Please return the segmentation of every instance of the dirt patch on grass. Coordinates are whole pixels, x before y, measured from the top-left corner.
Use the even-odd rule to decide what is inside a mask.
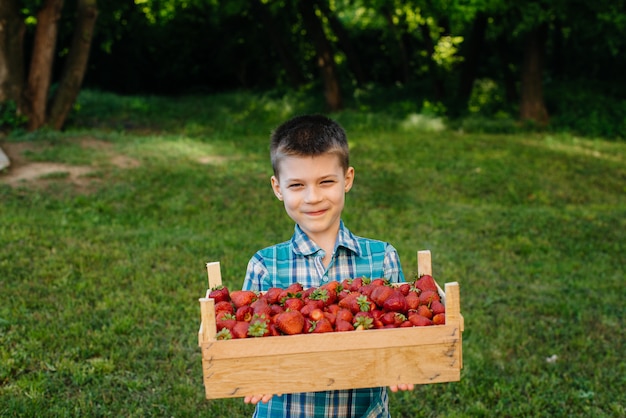
[[[10,166],[0,172],[0,182],[12,186],[44,187],[53,181],[57,182],[61,181],[75,185],[82,189],[88,188],[91,183],[99,181],[94,175],[100,167],[93,165],[75,165],[53,162],[31,161],[24,155],[29,152],[37,153],[55,145],[47,143],[35,143],[23,142],[17,143],[6,142],[0,143],[0,147],[10,160]],[[93,138],[82,138],[75,141],[83,148],[96,150],[106,154],[111,165],[121,168],[132,168],[141,165],[138,161],[127,156],[115,153],[111,143]]]

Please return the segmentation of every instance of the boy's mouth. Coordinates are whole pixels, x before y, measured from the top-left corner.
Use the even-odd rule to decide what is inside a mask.
[[[315,216],[320,216],[326,213],[327,211],[325,208],[324,210],[312,211],[307,212],[305,213],[309,216],[317,217]]]

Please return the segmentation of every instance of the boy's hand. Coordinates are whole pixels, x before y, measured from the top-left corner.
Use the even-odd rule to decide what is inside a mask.
[[[264,394],[260,394],[262,395],[253,395],[244,397],[244,402],[247,403],[256,404],[260,401],[264,403],[266,403],[275,395],[269,394],[270,395]],[[278,395],[276,396],[280,396],[282,395]]]
[[[414,388],[414,384],[400,384],[392,386],[389,387],[392,392],[396,392],[400,390],[402,391],[413,390]]]

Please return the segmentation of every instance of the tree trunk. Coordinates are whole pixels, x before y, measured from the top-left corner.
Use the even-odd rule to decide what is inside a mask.
[[[544,101],[542,84],[544,53],[547,37],[547,25],[543,24],[529,32],[525,40],[521,79],[521,90],[520,119],[523,121],[532,121],[541,126],[547,125],[549,119],[547,110]]]
[[[337,111],[343,108],[342,98],[339,79],[337,73],[331,45],[326,37],[322,23],[316,14],[313,0],[303,0],[298,2],[298,6],[305,28],[311,39],[315,48],[318,62],[322,75],[324,86],[324,92],[327,104],[330,111]]]
[[[60,83],[53,99],[47,124],[59,131],[63,126],[77,97],[86,71],[93,34],[98,13],[97,6],[97,0],[77,0],[77,14],[72,43],[68,56],[67,56]]]
[[[8,101],[12,101],[16,103],[19,110],[21,103],[21,97],[24,80],[24,69],[23,42],[25,30],[25,25],[19,12],[18,3],[14,0],[0,0],[0,103]]]
[[[351,41],[349,34],[341,22],[330,9],[327,0],[318,0],[317,5],[322,13],[327,18],[331,28],[337,37],[340,46],[346,56],[347,62],[355,78],[357,85],[360,86],[364,85],[366,81],[366,77],[360,62],[359,57]]]
[[[37,27],[33,47],[33,54],[31,58],[27,84],[24,93],[24,112],[28,119],[27,130],[33,131],[43,126],[46,120],[46,107],[52,74],[52,66],[55,51],[60,18],[63,7],[63,0],[45,0],[43,5],[37,14]]]

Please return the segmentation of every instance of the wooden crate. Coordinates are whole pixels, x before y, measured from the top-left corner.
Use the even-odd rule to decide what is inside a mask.
[[[464,326],[460,308],[459,286],[457,282],[445,283],[445,293],[438,285],[440,295],[446,307],[446,324],[421,327],[382,329],[348,332],[252,338],[229,340],[216,340],[216,326],[213,299],[207,297],[211,289],[221,283],[220,264],[216,262],[207,264],[209,284],[206,297],[200,299],[202,321],[199,332],[199,343],[202,353],[203,378],[207,399],[238,397],[259,394],[279,394],[395,385],[401,383],[424,384],[459,381],[462,364],[462,334]],[[430,251],[418,251],[418,275],[432,274]]]

